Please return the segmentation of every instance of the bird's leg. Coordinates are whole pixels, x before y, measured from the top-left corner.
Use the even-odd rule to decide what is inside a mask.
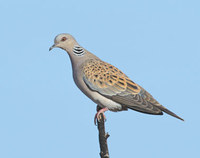
[[[104,114],[104,112],[108,110],[108,108],[107,107],[103,108],[101,108],[98,104],[97,109],[97,113],[95,114],[94,123],[96,126],[96,120],[99,121],[101,116],[100,115],[102,112],[104,120],[106,120],[106,118]]]

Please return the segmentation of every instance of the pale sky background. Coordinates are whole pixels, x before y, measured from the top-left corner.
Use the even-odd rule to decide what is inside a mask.
[[[108,62],[119,68],[134,81],[142,86],[147,90],[162,104],[185,119],[183,122],[168,115],[158,116],[147,115],[130,110],[126,112],[106,112],[107,119],[106,130],[111,135],[108,141],[109,149],[111,158],[179,158],[200,158],[200,107],[199,103],[200,75],[200,0],[153,0],[93,1],[43,0],[26,1],[22,0],[15,1],[1,0],[0,5],[0,17],[1,21],[0,28],[1,41],[0,62],[0,158],[64,158],[68,157],[79,158],[99,158],[98,132],[93,120],[96,110],[96,105],[79,91],[73,82],[71,64],[67,53],[60,49],[55,49],[51,52],[47,51],[53,42],[55,36],[60,33],[71,33],[82,46],[95,54],[103,60]]]

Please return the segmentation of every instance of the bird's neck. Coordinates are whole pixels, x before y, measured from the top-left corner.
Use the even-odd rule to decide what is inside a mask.
[[[74,42],[70,44],[70,48],[69,46],[66,48],[64,48],[67,52],[70,58],[73,70],[80,67],[86,60],[91,59],[100,59],[93,54],[88,51],[82,47],[75,41]]]

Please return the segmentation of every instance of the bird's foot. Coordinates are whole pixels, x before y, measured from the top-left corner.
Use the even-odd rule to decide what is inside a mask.
[[[101,112],[103,114],[103,118],[105,122],[106,118],[104,114],[104,112],[108,110],[108,108],[103,108],[99,110],[98,110],[94,118],[94,124],[96,125],[97,120],[99,122],[101,118],[101,114],[100,116]]]

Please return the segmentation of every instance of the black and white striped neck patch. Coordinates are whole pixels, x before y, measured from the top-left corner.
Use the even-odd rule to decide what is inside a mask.
[[[77,45],[75,45],[73,49],[73,53],[78,56],[81,56],[85,54],[85,50],[81,47]]]

